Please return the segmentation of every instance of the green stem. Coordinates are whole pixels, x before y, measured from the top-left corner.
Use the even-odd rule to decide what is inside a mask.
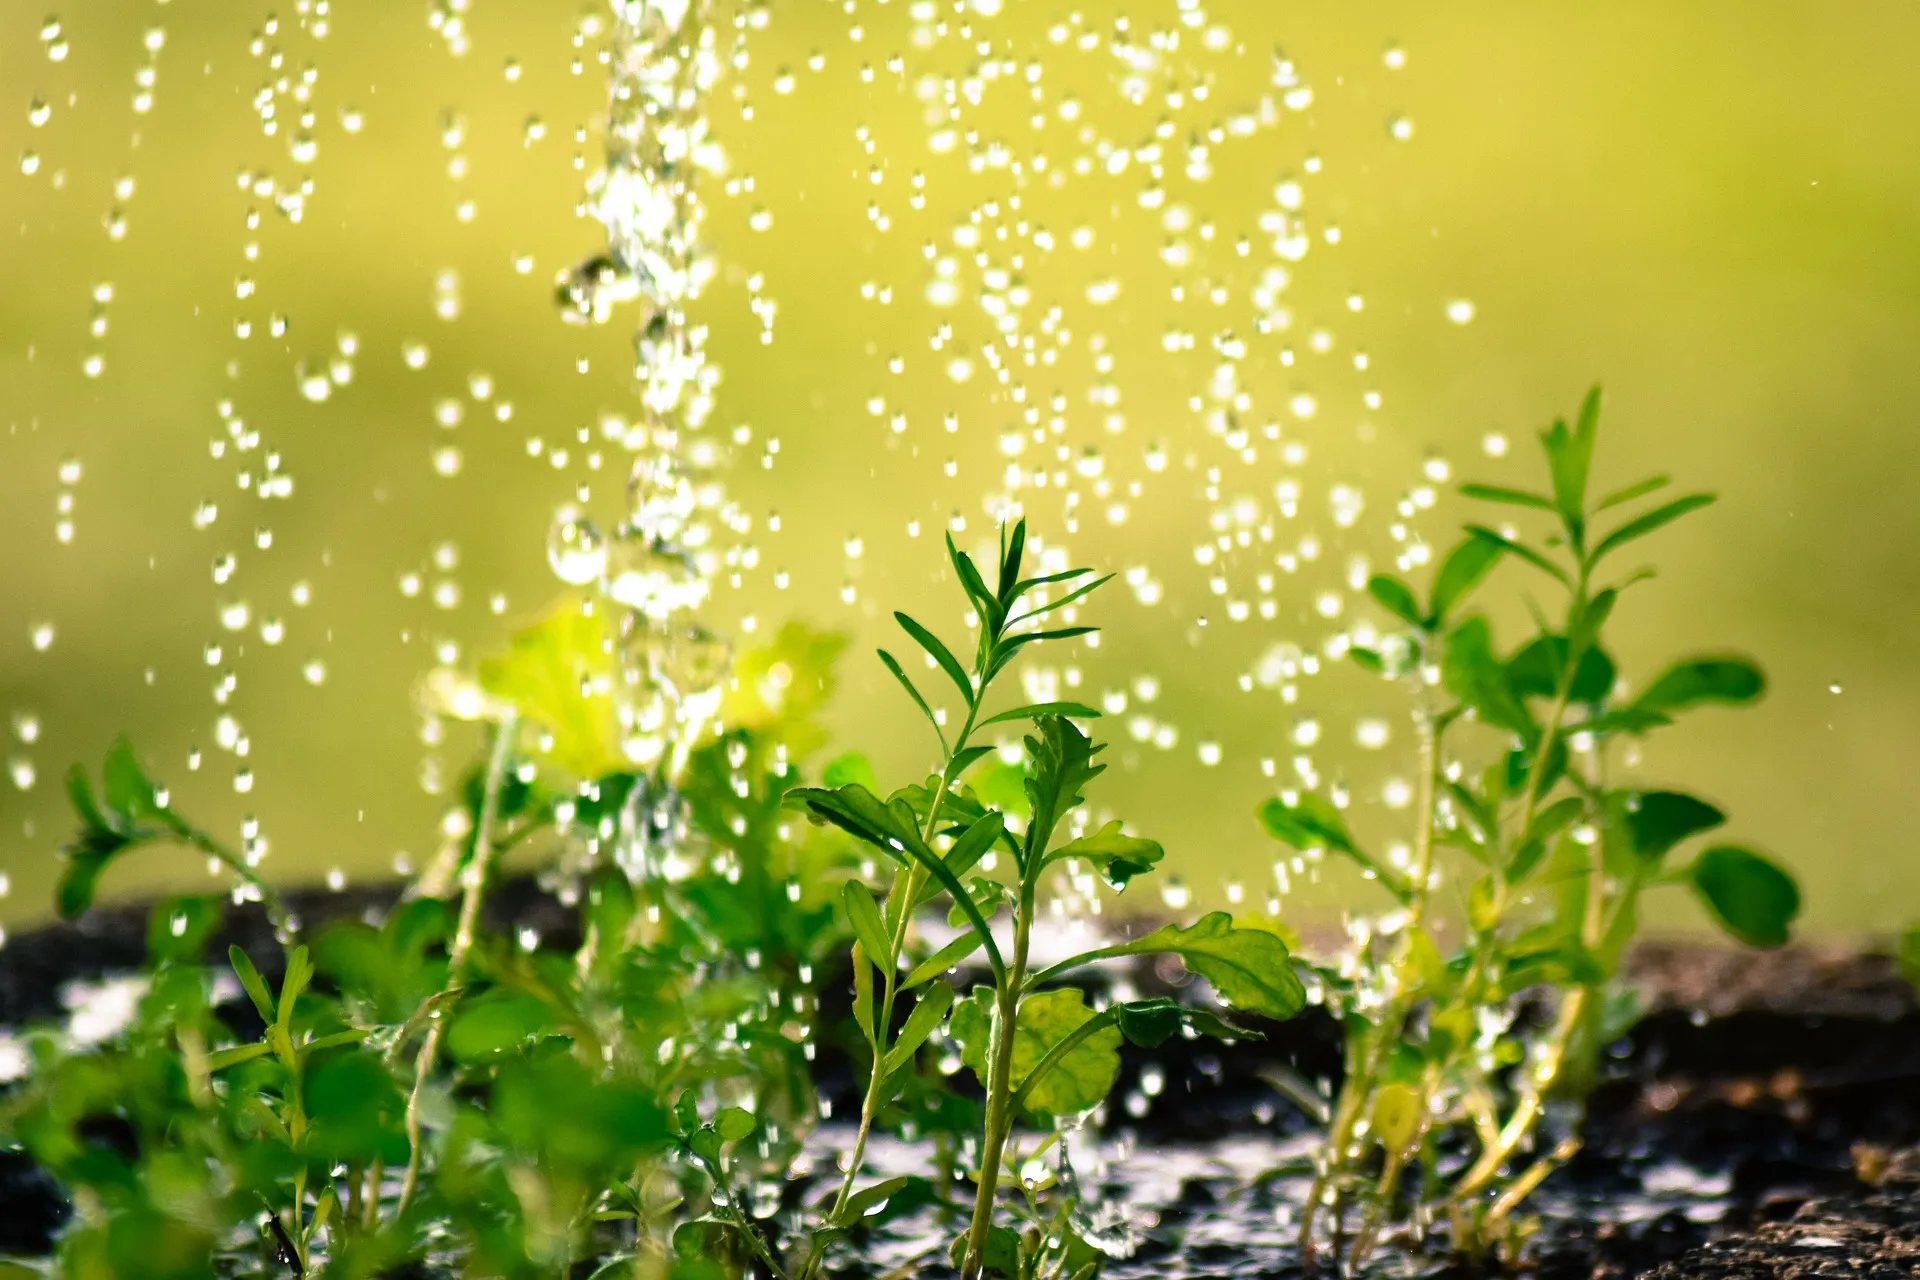
[[[986,1112],[979,1184],[962,1267],[963,1280],[976,1280],[983,1273],[988,1236],[990,1232],[1005,1142],[1013,1120],[1011,1074],[1019,999],[1026,971],[1035,893],[1030,878],[1024,875],[1015,921],[1014,956],[997,992],[990,1038]]]
[[[475,829],[472,860],[463,873],[463,897],[449,954],[447,977],[440,996],[445,996],[460,987],[478,925],[479,916],[494,849],[494,832],[500,796],[517,729],[517,712],[510,706],[503,711],[494,732]],[[432,1019],[416,1060],[414,1080],[405,1111],[405,1127],[409,1144],[409,1156],[397,1208],[403,1212],[417,1188],[423,1153],[420,1104],[436,1058],[446,1021],[445,1015]]]

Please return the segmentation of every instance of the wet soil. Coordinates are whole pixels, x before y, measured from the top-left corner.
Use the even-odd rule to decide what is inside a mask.
[[[1800,947],[1762,954],[1653,942],[1635,952],[1630,970],[1647,1012],[1632,1034],[1612,1047],[1580,1128],[1585,1147],[1534,1199],[1542,1221],[1530,1270],[1544,1279],[1920,1277],[1920,1009],[1891,959],[1844,950]],[[1305,1177],[1257,1175],[1300,1163],[1312,1142],[1312,1123],[1264,1081],[1278,1064],[1312,1081],[1338,1078],[1339,1050],[1331,1019],[1314,1012],[1266,1029],[1266,1040],[1165,1055],[1127,1049],[1121,1082],[1099,1130],[1080,1136],[1076,1161],[1089,1195],[1131,1221],[1132,1256],[1108,1267],[1108,1277],[1286,1277],[1300,1274],[1292,1239]],[[16,935],[0,952],[0,1028],[66,1017],[63,991],[137,969],[144,954],[145,910],[109,907],[78,922]],[[57,1189],[20,1154],[0,1151],[0,1256],[43,1256],[67,1211]],[[488,899],[492,927],[531,926],[556,947],[578,932],[575,914],[522,880],[503,885]],[[864,1244],[865,1265],[876,1274],[923,1256],[930,1223],[905,1219]],[[381,911],[391,892],[371,890],[294,897],[295,910],[310,919]],[[263,963],[279,953],[257,909],[233,911],[218,946],[237,941]],[[839,1116],[858,1108],[852,1070],[823,1051],[820,1088]],[[879,1143],[873,1154],[876,1176],[924,1167],[924,1156],[903,1144]],[[1385,1261],[1382,1274],[1460,1275],[1438,1259]],[[1128,979],[1145,994],[1180,984],[1182,975],[1143,970]],[[827,1168],[837,1128],[829,1124],[817,1138]],[[930,1259],[909,1273],[937,1277],[944,1268]]]

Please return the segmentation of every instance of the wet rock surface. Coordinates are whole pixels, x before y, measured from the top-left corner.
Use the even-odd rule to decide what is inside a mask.
[[[1585,1147],[1531,1202],[1540,1219],[1530,1271],[1551,1280],[1920,1276],[1920,1153],[1920,1064],[1920,1009],[1890,959],[1832,949],[1794,948],[1763,954],[1655,942],[1640,948],[1630,967],[1647,1013],[1631,1035],[1610,1047],[1580,1129]],[[1293,1022],[1265,1027],[1266,1038],[1167,1056],[1127,1048],[1121,1079],[1099,1127],[1077,1137],[1076,1165],[1089,1198],[1131,1250],[1104,1273],[1113,1279],[1299,1276],[1294,1240],[1314,1125],[1269,1082],[1277,1067],[1307,1081],[1334,1081],[1341,1059],[1333,1020],[1314,1010]],[[144,953],[144,908],[100,909],[78,923],[19,933],[0,952],[0,1028],[72,1017],[76,990],[137,969]],[[56,1187],[20,1154],[0,1152],[0,1256],[44,1256],[68,1211]],[[944,1275],[937,1242],[951,1233],[933,1209],[886,1224],[835,1270],[842,1276]],[[492,928],[532,927],[556,947],[578,936],[575,912],[523,880],[502,884],[487,903]],[[294,910],[309,920],[382,911],[390,890],[293,895]],[[257,908],[231,911],[216,947],[238,942],[267,966],[280,954]],[[820,1088],[839,1116],[857,1108],[853,1071],[822,1046]],[[1384,1275],[1467,1276],[1442,1257],[1385,1251],[1372,1270]],[[874,1174],[924,1170],[923,1151],[891,1141],[875,1147]],[[1142,995],[1168,990],[1168,976],[1143,970],[1126,978]],[[821,1190],[798,1178],[782,1198],[791,1206],[816,1200]],[[811,1143],[828,1169],[837,1133],[831,1124]],[[828,975],[821,984],[828,1019],[844,983]]]

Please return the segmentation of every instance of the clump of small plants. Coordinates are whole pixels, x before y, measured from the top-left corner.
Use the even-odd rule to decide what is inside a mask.
[[[1636,1021],[1631,995],[1614,984],[1648,889],[1689,885],[1728,934],[1751,946],[1780,946],[1800,906],[1796,882],[1771,860],[1739,844],[1715,843],[1688,855],[1678,851],[1726,821],[1718,807],[1687,792],[1615,781],[1629,746],[1701,705],[1748,705],[1762,694],[1765,679],[1752,661],[1726,653],[1682,658],[1640,686],[1624,680],[1606,644],[1606,627],[1626,591],[1652,574],[1626,559],[1639,540],[1714,500],[1700,493],[1650,502],[1669,482],[1656,475],[1595,499],[1588,490],[1601,399],[1596,388],[1571,426],[1561,420],[1540,435],[1548,473],[1544,492],[1468,483],[1464,496],[1526,514],[1547,528],[1542,537],[1471,523],[1422,591],[1391,575],[1371,578],[1368,591],[1401,628],[1378,647],[1352,649],[1352,661],[1406,688],[1414,704],[1418,767],[1410,858],[1396,867],[1358,842],[1338,808],[1318,795],[1282,793],[1259,810],[1268,832],[1297,850],[1348,857],[1393,901],[1391,913],[1356,924],[1357,948],[1327,980],[1329,1001],[1346,1027],[1345,1067],[1300,1228],[1300,1250],[1310,1269],[1327,1248],[1344,1268],[1361,1264],[1387,1235],[1419,1248],[1438,1225],[1453,1251],[1516,1260],[1535,1223],[1521,1212],[1527,1196],[1578,1150],[1573,1103],[1594,1080],[1599,1053]],[[1477,590],[1503,560],[1535,575],[1548,600],[1525,597],[1533,633],[1503,653],[1487,617],[1468,608]],[[1459,944],[1443,951],[1442,924],[1456,925]]]
[[[1124,889],[1166,859],[1161,844],[1093,814],[1088,796],[1102,769],[1093,707],[999,697],[1004,677],[1030,648],[1090,634],[1076,616],[1105,580],[1084,569],[1030,572],[1025,522],[1005,527],[987,569],[946,541],[971,633],[957,649],[905,613],[894,617],[924,662],[878,655],[932,731],[934,771],[885,793],[859,754],[815,764],[839,640],[795,626],[736,658],[714,726],[633,768],[611,700],[622,646],[603,599],[571,598],[478,670],[461,706],[487,723],[486,751],[461,784],[438,857],[394,905],[359,920],[297,920],[247,857],[181,817],[124,741],[68,783],[78,821],[57,900],[63,916],[84,914],[113,863],[143,845],[186,845],[215,860],[232,891],[170,897],[151,910],[145,991],[129,1024],[101,1045],[78,1046],[56,1026],[30,1033],[31,1072],[0,1098],[0,1133],[56,1178],[74,1207],[51,1266],[63,1277],[472,1275],[806,1280],[855,1267],[876,1226],[912,1213],[933,1224],[924,1252],[897,1275],[950,1266],[966,1279],[1093,1280],[1117,1243],[1099,1228],[1073,1163],[1082,1126],[1103,1113],[1126,1042],[1164,1051],[1200,1036],[1235,1041],[1322,999],[1345,1028],[1345,1074],[1331,1099],[1293,1091],[1327,1126],[1300,1229],[1303,1260],[1357,1267],[1383,1242],[1517,1259],[1529,1234],[1523,1201],[1573,1150],[1577,1099],[1634,1010],[1615,984],[1644,889],[1684,882],[1742,942],[1778,945],[1799,905],[1793,881],[1763,856],[1731,843],[1675,853],[1724,819],[1706,800],[1611,781],[1619,747],[1701,704],[1752,702],[1763,680],[1744,658],[1687,658],[1637,690],[1623,683],[1602,637],[1619,595],[1642,575],[1613,576],[1626,546],[1709,500],[1702,494],[1654,505],[1600,533],[1595,520],[1662,487],[1655,479],[1592,502],[1586,492],[1599,401],[1591,396],[1576,425],[1545,432],[1549,493],[1466,486],[1467,496],[1535,511],[1554,529],[1543,541],[1472,525],[1425,590],[1379,576],[1370,592],[1405,628],[1352,659],[1411,691],[1421,758],[1411,857],[1371,856],[1328,798],[1284,791],[1259,811],[1266,830],[1307,857],[1347,856],[1392,900],[1388,914],[1355,924],[1352,952],[1313,963],[1293,955],[1274,921],[1215,914],[1140,930],[1043,964],[1032,944],[1052,894]],[[1533,607],[1537,632],[1504,656],[1468,600],[1503,560],[1537,572],[1561,599]],[[490,923],[488,897],[509,864],[535,866],[578,923],[546,937]],[[1121,998],[1095,971],[1142,956],[1173,957],[1207,981],[1216,1000]],[[821,1047],[854,1064],[859,1101],[832,1176],[817,1177]],[[236,903],[263,910],[279,943],[266,954],[210,946]],[[876,1130],[921,1144],[923,1172],[876,1179],[867,1164]]]

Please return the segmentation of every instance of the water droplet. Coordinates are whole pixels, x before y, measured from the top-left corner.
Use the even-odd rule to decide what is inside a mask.
[[[445,477],[455,476],[463,469],[464,455],[460,447],[448,445],[435,450],[433,454],[433,467],[438,474]]]
[[[1447,318],[1456,325],[1465,325],[1473,319],[1475,314],[1475,304],[1469,299],[1456,299],[1448,302],[1445,308]]]
[[[579,514],[575,508],[563,507],[549,530],[547,551],[550,568],[563,582],[577,586],[589,584],[600,578],[607,564],[607,550],[604,538],[592,520]]]
[[[1413,123],[1408,117],[1395,115],[1388,120],[1387,129],[1390,136],[1396,140],[1403,141],[1410,139],[1414,131]]]
[[[39,652],[45,652],[51,648],[55,638],[55,626],[50,622],[40,622],[33,625],[30,629],[30,640],[33,648]]]
[[[51,114],[51,109],[45,100],[36,96],[30,103],[28,111],[28,118],[30,125],[37,128],[46,124]]]
[[[325,682],[327,671],[323,661],[316,658],[305,663],[302,669],[304,677],[310,685],[318,686]]]
[[[34,762],[26,757],[18,756],[11,759],[9,763],[9,773],[15,787],[22,792],[33,789],[36,779],[36,772]]]

